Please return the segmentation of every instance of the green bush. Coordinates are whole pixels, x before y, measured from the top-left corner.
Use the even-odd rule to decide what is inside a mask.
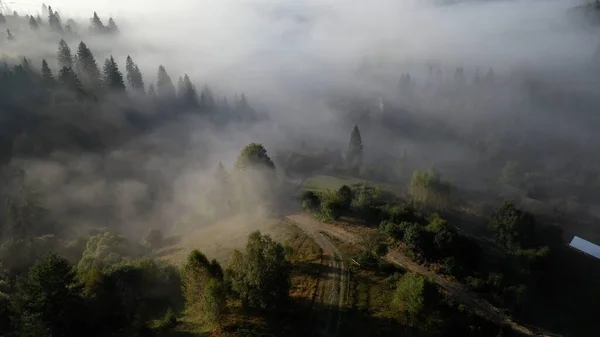
[[[301,197],[302,204],[302,208],[307,211],[314,212],[319,210],[321,205],[321,202],[318,195],[312,191],[304,191]]]
[[[342,214],[343,210],[342,203],[340,199],[338,193],[330,191],[327,191],[322,193],[320,197],[321,203],[321,214],[325,220],[338,220]]]
[[[402,240],[404,237],[406,229],[412,226],[418,226],[417,224],[406,222],[399,223],[395,223],[390,221],[382,221],[379,227],[380,231],[384,233],[394,239],[398,240]]]
[[[351,206],[352,200],[352,191],[349,186],[343,185],[344,186],[340,187],[337,193],[338,198],[341,209],[345,210],[349,210]]]

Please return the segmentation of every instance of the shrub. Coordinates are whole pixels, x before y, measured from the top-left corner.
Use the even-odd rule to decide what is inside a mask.
[[[307,211],[314,212],[319,210],[321,203],[318,196],[312,191],[306,191],[302,194],[301,198],[302,204],[302,208]]]
[[[352,192],[349,186],[343,185],[344,186],[340,187],[337,193],[338,198],[341,209],[345,210],[349,210],[351,206],[352,200]]]
[[[320,197],[321,203],[321,214],[325,220],[338,220],[341,215],[343,210],[342,203],[337,193],[331,191],[327,191],[322,193]]]
[[[395,223],[390,221],[382,221],[379,227],[380,231],[397,240],[403,239],[405,234],[406,229],[412,226],[418,226],[417,224],[406,222],[399,223]]]

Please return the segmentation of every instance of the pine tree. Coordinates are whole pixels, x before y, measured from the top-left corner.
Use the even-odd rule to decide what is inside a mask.
[[[18,12],[15,10],[13,12],[13,17],[18,18],[19,16]]]
[[[97,32],[104,32],[106,28],[103,24],[96,12],[94,12],[93,17],[91,20],[91,30]]]
[[[77,93],[78,95],[84,92],[80,81],[73,69],[65,66],[60,70],[59,75],[59,81],[61,84]]]
[[[183,105],[187,108],[193,109],[199,107],[196,91],[187,74],[185,74],[183,79],[181,83],[180,94],[180,99]]]
[[[158,96],[162,99],[172,99],[176,96],[175,92],[175,88],[172,81],[170,77],[167,73],[165,68],[161,64],[158,69],[158,78],[156,87]]]
[[[120,71],[112,55],[110,58],[106,59],[103,70],[104,76],[104,83],[106,88],[110,90],[117,91],[124,91],[125,87],[122,73]]]
[[[135,64],[130,56],[127,56],[126,63],[126,67],[127,79],[128,83],[133,91],[139,93],[144,91],[144,87],[143,78],[141,73],[137,65]]]
[[[48,7],[44,2],[42,5],[42,11],[41,9],[42,15],[48,15]]]
[[[51,29],[58,32],[62,31],[62,29],[60,21],[60,17],[59,17],[57,12],[54,12],[50,6],[48,8],[48,19],[49,25]]]
[[[6,23],[6,18],[1,12],[0,14],[0,24],[2,24]]]
[[[43,83],[46,85],[50,85],[54,83],[54,78],[50,69],[45,59],[43,59],[42,63],[42,67],[41,71]]]
[[[43,25],[43,21],[40,15],[38,14],[36,18],[36,21],[38,26],[42,26]]]
[[[352,131],[351,135],[348,149],[346,157],[346,161],[349,168],[354,170],[356,174],[358,170],[362,164],[363,156],[363,144],[359,129],[357,125],[355,125]]]
[[[106,28],[109,33],[115,34],[119,33],[119,29],[112,17],[110,18],[109,19],[108,24]]]
[[[39,28],[39,26],[36,20],[32,15],[30,18],[29,16],[29,26],[34,30],[38,30]]]
[[[58,57],[58,62],[59,66],[61,69],[65,67],[70,68],[73,66],[73,59],[70,48],[67,44],[63,39],[59,42]]]
[[[77,71],[80,78],[84,87],[95,90],[99,90],[101,87],[101,74],[93,54],[86,44],[82,41],[79,45],[77,53]]]
[[[137,90],[143,93],[144,91],[144,85],[142,73],[137,65],[136,64],[134,69],[135,79],[134,77]]]

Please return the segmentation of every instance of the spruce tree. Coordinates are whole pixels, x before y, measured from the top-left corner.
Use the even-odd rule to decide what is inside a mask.
[[[106,28],[109,33],[115,34],[119,33],[119,29],[112,17],[110,18],[109,19],[108,24]]]
[[[355,125],[352,131],[351,135],[348,149],[346,157],[346,161],[349,168],[354,170],[356,174],[358,170],[362,164],[363,156],[363,144],[359,129],[357,125]]]
[[[48,8],[48,18],[49,26],[50,26],[52,30],[60,32],[62,29],[60,21],[60,17],[59,17],[57,12],[54,12],[50,6]]]
[[[167,73],[165,68],[161,64],[158,69],[158,77],[157,84],[156,88],[158,97],[162,99],[172,99],[176,96],[175,92],[175,88],[172,81],[170,77]]]
[[[32,15],[30,18],[29,16],[29,26],[34,30],[38,30],[39,28],[39,26],[36,20]]]
[[[180,99],[183,105],[187,108],[193,109],[199,107],[198,99],[195,87],[191,82],[189,77],[186,73],[182,79],[180,91]]]
[[[105,87],[109,90],[118,91],[124,91],[125,87],[122,73],[120,71],[112,55],[110,58],[106,59],[103,70]]]
[[[41,71],[43,83],[46,85],[50,85],[54,83],[54,78],[50,69],[45,59],[44,60],[43,58]]]
[[[135,69],[134,70],[136,87],[140,92],[144,92],[144,85],[142,73],[137,65],[135,65]]]
[[[63,67],[59,72],[59,82],[63,85],[77,94],[78,96],[84,94],[84,91],[80,81],[76,74],[71,67]]]
[[[91,20],[91,30],[97,32],[103,32],[105,31],[105,27],[99,17],[95,11]]]
[[[101,74],[93,54],[86,44],[82,41],[79,45],[77,53],[77,71],[80,78],[84,87],[95,90],[99,90],[101,86]]]
[[[64,40],[63,38],[59,43],[58,56],[58,64],[61,69],[65,67],[70,68],[73,66],[73,59],[70,48]]]
[[[2,24],[6,23],[6,18],[1,12],[0,14],[0,24]]]
[[[135,64],[130,56],[127,56],[126,63],[126,73],[127,81],[132,90],[137,93],[144,92],[144,85],[142,75],[137,65]]]

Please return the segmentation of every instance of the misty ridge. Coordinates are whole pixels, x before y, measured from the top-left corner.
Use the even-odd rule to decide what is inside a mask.
[[[535,198],[574,198],[585,206],[595,200],[588,190],[597,181],[596,134],[598,27],[585,23],[585,12],[578,1],[471,1],[448,3],[379,0],[367,3],[344,1],[254,1],[193,2],[175,1],[165,8],[152,0],[139,7],[103,4],[100,9],[75,7],[61,2],[71,19],[55,6],[55,23],[48,20],[48,10],[4,16],[7,37],[2,43],[5,72],[3,108],[4,167],[20,168],[56,218],[73,226],[130,228],[163,227],[201,206],[219,161],[231,168],[240,149],[252,141],[263,143],[285,175],[286,159],[302,145],[343,156],[350,128],[356,123],[361,129],[366,146],[365,171],[389,181],[397,178],[397,161],[409,161],[402,173],[436,164],[456,185],[486,189],[495,184],[500,171],[508,162],[519,162],[520,186]],[[105,59],[113,57],[128,88],[101,92],[74,66],[82,88],[74,96],[72,87],[50,97],[43,89],[30,90],[31,82],[16,79],[17,71],[38,72],[44,59],[57,80],[61,77],[57,47],[63,38],[75,58],[81,41],[90,49],[101,72]],[[563,182],[547,184],[547,176],[565,168],[575,180],[588,183]],[[145,88],[136,88],[125,65],[128,55],[134,62]],[[160,64],[174,88],[159,88],[161,79],[155,75]],[[110,20],[100,11],[121,13]],[[89,18],[97,9],[99,24]]]

